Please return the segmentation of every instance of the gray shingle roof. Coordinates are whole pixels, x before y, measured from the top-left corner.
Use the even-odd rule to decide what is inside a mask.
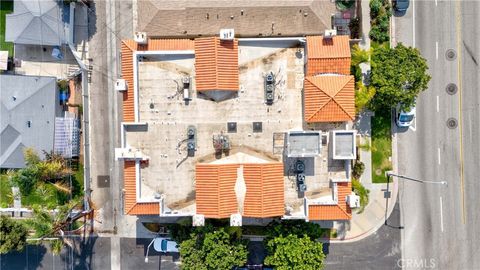
[[[19,44],[46,45],[60,45],[65,43],[65,26],[62,20],[62,9],[55,0],[16,0],[14,3],[14,13],[6,15],[6,25],[5,40]]]
[[[58,95],[56,95],[56,77],[50,77],[25,76],[13,75],[0,75],[0,83],[1,87],[0,94],[0,168],[19,168],[24,167],[23,149],[26,147],[32,147],[40,153],[42,150],[49,151],[53,150],[54,138],[54,127],[56,112],[58,112]],[[28,121],[30,121],[30,127],[28,127]]]
[[[234,28],[236,36],[245,37],[268,36],[298,36],[320,34],[331,27],[331,16],[335,11],[335,4],[326,0],[297,1],[293,0],[287,1],[254,1],[248,0],[226,1],[207,1],[203,0],[193,1],[175,1],[157,0],[139,0],[137,4],[138,22],[137,31],[145,31],[149,36],[164,37],[189,37],[218,35],[221,28]]]

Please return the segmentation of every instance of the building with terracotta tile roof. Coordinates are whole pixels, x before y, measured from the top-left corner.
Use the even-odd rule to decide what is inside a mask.
[[[127,160],[124,163],[124,191],[125,189],[124,198],[124,213],[128,215],[160,215],[160,202],[147,202],[145,203],[137,201],[137,167],[141,164],[137,161]]]
[[[350,207],[347,201],[347,196],[349,196],[352,192],[351,182],[333,182],[333,197],[332,201],[327,202],[306,200],[307,207],[308,211],[307,216],[309,221],[333,221],[350,220],[352,216]]]
[[[217,37],[210,37],[206,38],[199,38],[195,39],[195,57],[196,91],[204,92],[215,100],[221,100],[231,96],[231,91],[238,91],[239,87],[238,42],[238,40],[222,40]]]
[[[205,218],[228,218],[233,214],[240,214],[245,217],[265,218],[268,217],[278,217],[284,215],[284,186],[283,163],[279,162],[269,162],[267,163],[246,163],[224,164],[203,164],[201,163],[196,165],[196,194],[197,214],[205,215]]]
[[[243,219],[280,217],[313,220],[343,220],[351,218],[351,209],[343,204],[351,189],[346,162],[350,162],[346,142],[343,148],[334,149],[347,160],[332,160],[327,133],[332,131],[315,129],[313,146],[309,140],[295,141],[285,135],[291,131],[304,132],[301,127],[306,123],[351,121],[354,116],[354,77],[334,73],[305,76],[305,58],[309,57],[303,38],[220,40],[217,36],[208,38],[159,40],[150,38],[145,45],[130,40],[122,41],[122,77],[128,86],[123,91],[123,121],[121,127],[121,147],[115,150],[115,157],[124,162],[124,214],[139,216],[178,217],[183,216],[192,217],[197,225],[207,218],[230,218],[232,226],[240,226]],[[265,74],[274,74],[276,81],[274,103],[265,103]],[[304,164],[304,192],[299,190],[296,165],[301,160]],[[228,143],[219,153],[214,139],[218,137],[228,138]],[[295,153],[284,156],[288,143]],[[185,91],[190,91],[188,99],[184,99]],[[192,127],[195,131],[192,139],[189,131]],[[312,50],[312,56],[318,57],[319,53]],[[193,150],[188,143],[194,142]],[[185,86],[186,77],[189,83]]]
[[[334,36],[330,38],[325,38],[321,36],[307,36],[306,41],[307,58],[306,75],[310,76],[318,74],[335,74],[350,75],[351,56],[349,37],[350,36],[341,35],[337,36]]]
[[[350,121],[355,118],[355,98],[354,87],[355,81],[353,76],[329,75],[319,75],[315,76],[309,76],[305,77],[304,88],[304,114],[306,123],[325,122],[337,122]]]

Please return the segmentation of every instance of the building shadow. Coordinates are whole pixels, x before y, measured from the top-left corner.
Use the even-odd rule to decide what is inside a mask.
[[[42,263],[44,257],[47,252],[47,248],[42,245],[26,245],[25,249],[20,252],[12,252],[5,254],[0,254],[0,269],[39,269],[45,267]]]

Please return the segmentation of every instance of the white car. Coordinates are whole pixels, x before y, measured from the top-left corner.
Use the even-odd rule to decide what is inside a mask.
[[[411,126],[416,115],[416,108],[414,107],[411,108],[410,111],[405,112],[405,111],[399,109],[399,107],[397,107],[396,114],[396,123],[398,127],[407,127]]]
[[[166,253],[167,252],[179,252],[178,245],[176,242],[171,240],[167,238],[157,237],[159,238],[155,238],[153,245],[154,245],[154,249],[158,252]]]

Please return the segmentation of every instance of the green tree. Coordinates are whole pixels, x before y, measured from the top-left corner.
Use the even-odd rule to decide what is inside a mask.
[[[418,94],[426,89],[431,78],[427,72],[428,68],[426,61],[421,55],[418,49],[404,46],[400,43],[394,48],[390,48],[386,46],[380,46],[373,51],[371,60],[372,70],[371,84],[376,90],[375,95],[369,104],[370,108],[375,111],[386,111],[401,103],[401,109],[407,110],[413,105]]]
[[[305,234],[313,240],[317,239],[321,237],[324,231],[318,224],[309,222],[305,222],[304,220],[285,220],[281,221],[275,220],[268,224],[266,229],[268,240],[277,237],[282,236],[295,235],[302,238]]]
[[[325,258],[323,251],[323,243],[312,240],[306,235],[300,238],[295,235],[289,235],[287,236],[279,236],[268,241],[267,245],[268,255],[265,259],[265,264],[271,266],[279,270],[287,270],[291,269],[300,270],[313,270],[322,269],[324,266],[323,262]]]
[[[364,85],[360,80],[356,85],[355,94],[355,105],[356,111],[357,113],[361,112],[364,108],[368,106],[369,102],[371,101],[375,94],[375,88],[371,86],[368,87]]]
[[[182,269],[189,270],[187,269],[213,270],[232,269],[233,266],[240,266],[245,264],[247,259],[247,253],[246,244],[231,238],[229,234],[222,229],[220,229],[212,232],[202,233],[192,233],[190,239],[183,241],[180,245],[180,254],[182,258]]]
[[[27,234],[27,230],[23,224],[18,221],[5,216],[0,216],[0,254],[5,254],[11,251],[20,251],[24,249],[26,242]]]

